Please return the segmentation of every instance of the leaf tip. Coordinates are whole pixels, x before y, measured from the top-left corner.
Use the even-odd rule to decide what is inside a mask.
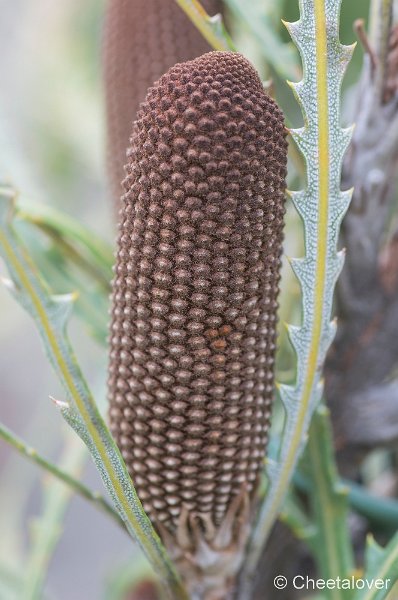
[[[52,299],[55,303],[60,304],[70,304],[75,302],[79,296],[79,292],[78,291],[74,291],[66,294],[54,295],[52,295]]]
[[[63,410],[68,410],[70,407],[69,403],[65,401],[58,400],[53,397],[50,395],[49,397],[51,401],[55,404],[56,407],[62,411]]]
[[[17,290],[15,284],[12,280],[12,279],[5,277],[1,277],[1,281],[5,288],[12,293],[15,293]]]

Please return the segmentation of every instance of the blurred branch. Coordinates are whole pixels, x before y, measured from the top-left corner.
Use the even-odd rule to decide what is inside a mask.
[[[388,65],[389,43],[392,24],[393,8],[393,0],[378,0],[377,6],[375,14],[376,22],[374,29],[376,35],[375,42],[375,47],[377,59],[377,68],[375,74],[375,99],[380,104],[383,100],[384,92],[386,83],[386,79],[388,75]]]
[[[43,600],[43,590],[47,577],[48,568],[56,547],[62,535],[64,518],[72,493],[72,489],[63,485],[58,481],[44,482],[43,489],[43,511],[40,517],[36,518],[31,525],[31,546],[27,563],[24,567],[24,583],[21,594],[24,600]],[[69,435],[60,460],[61,466],[77,476],[82,469],[87,456],[85,448]]]
[[[357,19],[354,23],[353,27],[356,34],[362,46],[365,53],[369,56],[371,62],[372,74],[376,68],[377,64],[376,56],[373,50],[373,48],[370,42],[365,29],[365,24],[364,19]]]
[[[0,563],[0,594],[2,594],[0,597],[9,598],[19,598],[23,582],[19,570],[12,570],[7,566]]]
[[[374,526],[390,531],[398,531],[398,500],[380,497],[370,493],[362,486],[346,480],[341,480],[348,490],[348,498],[351,506],[360,514],[365,517]]]
[[[0,438],[10,445],[29,460],[39,466],[59,480],[63,482],[72,491],[90,502],[97,508],[112,518],[120,526],[125,529],[124,524],[118,514],[106,500],[98,493],[91,490],[78,480],[43,457],[33,448],[25,443],[22,439],[17,436],[6,427],[0,423]]]
[[[20,454],[14,451],[8,452],[2,452],[3,462],[1,469],[0,518],[0,528],[2,539],[7,540],[7,544],[0,544],[0,564],[3,569],[18,573],[24,559],[26,534],[24,524],[24,517],[29,511],[30,499],[37,482],[37,471],[33,469],[28,461],[21,460]],[[52,450],[59,441],[59,431],[55,428],[48,428],[45,438],[42,437],[43,421],[46,417],[44,412],[48,407],[44,403],[34,400],[35,409],[29,419],[23,433],[34,439],[41,439],[41,446],[46,452]],[[18,477],[14,477],[17,471]]]
[[[350,505],[353,510],[368,520],[371,526],[389,531],[396,531],[398,528],[398,500],[377,496],[371,493],[363,486],[355,483],[349,480],[342,479],[341,483],[347,490],[347,497]],[[311,485],[308,479],[300,473],[296,473],[294,479],[294,483],[298,490],[307,494],[311,494]]]
[[[391,28],[391,0],[378,0],[373,5],[373,11],[372,36],[369,43],[373,45],[376,68],[372,68],[372,59],[366,55],[357,94],[356,123],[351,145],[344,163],[342,182],[343,189],[354,188],[352,203],[342,225],[341,241],[346,250],[346,262],[338,284],[337,305],[339,324],[337,336],[326,365],[326,397],[331,408],[338,449],[350,453],[353,447],[372,447],[376,444],[386,444],[398,440],[398,420],[396,416],[396,384],[385,383],[392,377],[398,362],[398,245],[396,236],[385,242],[391,211],[391,203],[396,192],[396,167],[398,160],[398,60],[392,60],[398,40],[396,27]],[[355,476],[357,466],[350,461],[341,460],[340,465],[346,475]],[[376,419],[374,404],[378,400]]]

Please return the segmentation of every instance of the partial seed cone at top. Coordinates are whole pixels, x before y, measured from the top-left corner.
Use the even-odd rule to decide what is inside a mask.
[[[108,0],[104,26],[103,47],[104,78],[108,132],[107,148],[109,174],[112,194],[118,212],[120,205],[120,197],[123,192],[121,183],[124,178],[124,166],[126,162],[126,153],[132,128],[140,103],[144,101],[148,87],[172,66],[177,63],[193,59],[210,50],[209,45],[174,0]],[[202,0],[203,7],[211,15],[221,12],[222,4],[220,0]]]
[[[213,576],[228,579],[239,566],[239,550],[243,551],[265,454],[273,390],[278,289],[283,222],[287,148],[283,116],[275,102],[266,95],[258,75],[248,61],[239,54],[212,51],[195,60],[174,66],[149,91],[134,127],[128,159],[113,290],[109,387],[111,428],[127,464],[143,505],[168,545],[188,563],[206,563],[203,547],[227,553],[217,562],[212,554]]]

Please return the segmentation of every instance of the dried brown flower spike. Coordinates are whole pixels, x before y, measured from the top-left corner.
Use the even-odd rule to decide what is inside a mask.
[[[124,177],[124,168],[131,129],[140,104],[145,98],[149,86],[172,66],[177,63],[193,59],[210,50],[209,45],[174,0],[108,0],[104,28],[103,52],[104,76],[108,130],[108,162],[112,193],[118,213],[120,198],[122,193],[121,182]],[[209,14],[213,15],[223,10],[220,0],[202,0],[202,4]]]
[[[149,91],[135,124],[128,157],[113,294],[109,390],[111,427],[145,508],[175,557],[194,598],[226,598],[240,562],[253,508],[267,440],[273,388],[278,287],[283,223],[287,146],[282,112],[265,93],[258,75],[248,61],[239,54],[212,51],[195,60],[172,67]]]

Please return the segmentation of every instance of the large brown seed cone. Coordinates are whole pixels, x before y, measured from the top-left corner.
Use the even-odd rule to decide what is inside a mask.
[[[113,292],[109,387],[111,429],[122,452],[144,507],[164,537],[177,536],[180,547],[193,520],[199,520],[209,544],[238,510],[238,504],[254,505],[254,496],[263,465],[273,392],[278,287],[282,238],[287,147],[283,116],[275,102],[266,95],[257,73],[245,58],[235,53],[213,52],[170,69],[149,91],[135,124],[128,156]]]
[[[121,183],[124,178],[124,166],[126,162],[126,153],[132,128],[140,103],[144,101],[148,88],[172,66],[177,63],[193,59],[210,50],[209,45],[174,0],[108,0],[104,26],[103,47],[103,57],[107,126],[107,161],[112,194],[115,203],[116,213],[119,209],[122,190]],[[210,15],[221,12],[221,0],[206,0],[201,2]]]

